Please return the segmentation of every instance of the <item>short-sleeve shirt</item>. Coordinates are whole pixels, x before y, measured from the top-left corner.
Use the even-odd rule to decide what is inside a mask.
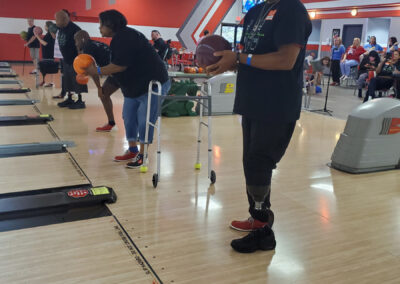
[[[275,52],[283,45],[294,44],[298,45],[301,49],[294,66],[292,70],[283,71],[275,70],[264,70],[252,67],[241,63],[238,68],[236,96],[234,107],[234,112],[256,120],[267,121],[294,122],[300,117],[303,81],[303,65],[305,58],[305,50],[308,39],[311,33],[312,27],[307,11],[302,3],[298,0],[282,0],[276,4],[269,4],[265,2],[252,8],[245,17],[241,43],[244,48],[243,53],[248,54],[265,54]],[[260,24],[257,29],[257,19]]]
[[[342,45],[338,46],[340,47],[334,46],[332,48],[332,60],[341,60],[342,57],[345,52],[345,47]]]
[[[36,37],[35,40],[34,40],[27,46],[30,48],[40,48],[40,43]],[[28,42],[30,40],[33,35],[34,37],[33,29],[36,27],[34,26],[28,28],[27,37]]]
[[[166,51],[168,48],[167,44],[166,44],[162,38],[160,38],[155,41],[153,46],[157,51],[158,54],[162,60],[164,60],[166,53]]]
[[[54,59],[54,45],[55,41],[53,37],[51,35],[49,31],[44,37],[43,40],[48,44],[42,46],[42,58],[45,59]]]
[[[59,47],[63,57],[64,61],[65,62],[70,65],[73,64],[73,61],[78,54],[75,44],[74,37],[75,33],[81,30],[79,26],[78,26],[74,23],[70,21],[66,27],[62,28],[59,29],[58,36],[58,41]]]
[[[356,47],[352,45],[353,46],[348,47],[348,48],[346,51],[346,60],[355,60],[359,62],[360,62],[360,56],[365,53],[365,49],[362,46]]]
[[[113,37],[110,45],[111,53],[111,64],[128,67],[125,71],[113,74],[113,76],[117,81],[121,87],[121,90],[124,96],[134,98],[148,93],[148,87],[151,80],[159,81],[162,84],[168,80],[168,74],[165,65],[153,47],[145,36],[134,28],[126,27],[116,33]]]
[[[110,49],[109,46],[104,43],[98,41],[90,40],[89,40],[82,49],[84,53],[91,55],[95,60],[98,66],[102,67],[107,65],[110,63],[111,55]]]
[[[383,50],[383,48],[378,44],[372,45],[369,43],[364,45],[364,49],[367,51],[374,50],[380,52],[384,51]]]
[[[395,69],[399,70],[400,72],[400,62],[398,62],[395,64],[390,64],[390,62],[388,61],[383,64],[381,72],[377,75],[380,76],[392,76]]]

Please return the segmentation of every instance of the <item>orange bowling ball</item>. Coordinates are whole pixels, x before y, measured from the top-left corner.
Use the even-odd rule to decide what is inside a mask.
[[[91,55],[87,54],[79,54],[74,60],[73,65],[75,72],[79,74],[85,74],[86,72],[87,67],[91,66],[90,65],[95,63],[95,61],[93,57]]]
[[[82,85],[86,85],[88,83],[89,79],[89,77],[83,74],[77,74],[76,79],[77,83]]]

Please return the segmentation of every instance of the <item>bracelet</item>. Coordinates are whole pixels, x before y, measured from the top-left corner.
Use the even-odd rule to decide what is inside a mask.
[[[248,54],[246,64],[249,66],[251,66],[251,62],[253,54]]]
[[[97,72],[100,76],[101,75],[101,71],[100,66],[97,66]]]

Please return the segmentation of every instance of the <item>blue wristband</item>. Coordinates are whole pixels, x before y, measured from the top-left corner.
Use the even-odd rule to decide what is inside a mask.
[[[251,66],[251,62],[253,54],[248,54],[246,64],[249,66]]]
[[[100,76],[101,74],[100,66],[97,66],[97,71]]]

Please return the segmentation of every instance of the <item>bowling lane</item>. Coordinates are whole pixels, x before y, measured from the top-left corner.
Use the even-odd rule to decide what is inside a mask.
[[[2,245],[0,251],[0,283],[104,283],[158,283],[148,267],[139,254],[134,249],[126,236],[112,216],[87,220],[19,230],[0,233],[0,241]]]
[[[0,106],[0,116],[14,116],[33,115],[38,115],[38,112],[30,105],[22,105],[18,106]],[[4,94],[0,94],[0,100],[2,100]],[[12,94],[13,96],[17,94]]]
[[[49,130],[49,126],[45,125],[31,125],[27,126],[14,126],[0,127],[0,145],[14,144],[31,143],[50,142],[55,141],[55,139]]]
[[[28,98],[25,93],[0,93],[0,100],[24,100],[28,99]]]
[[[90,183],[72,159],[68,153],[61,153],[59,154],[52,154],[29,156],[14,157],[4,158],[0,158],[0,194],[48,188],[86,184]]]

